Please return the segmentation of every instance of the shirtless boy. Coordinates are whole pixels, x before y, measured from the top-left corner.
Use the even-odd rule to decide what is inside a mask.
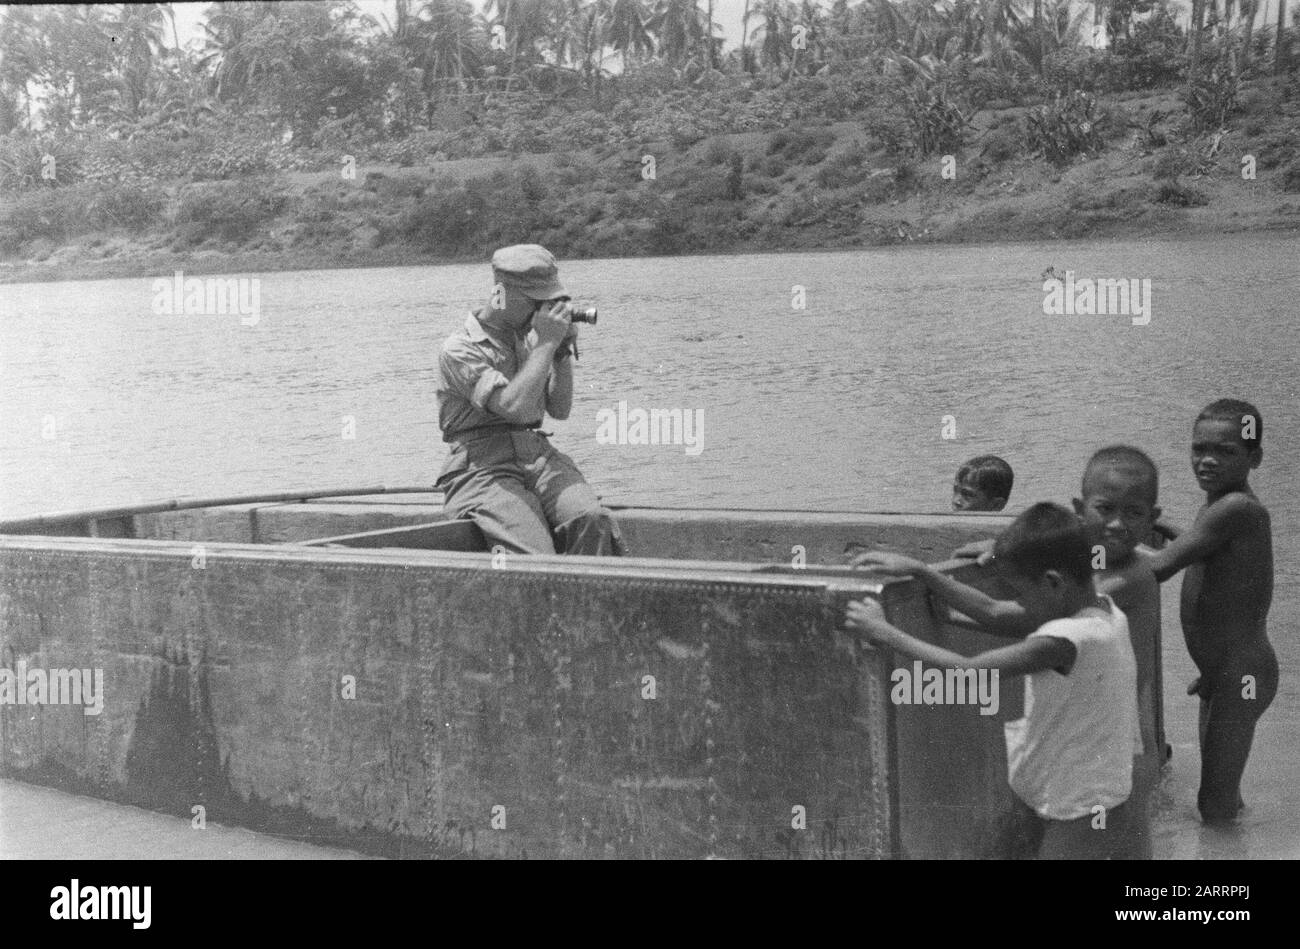
[[[1179,610],[1187,648],[1201,675],[1188,691],[1200,697],[1200,738],[1202,762],[1198,806],[1203,820],[1213,823],[1235,819],[1243,805],[1239,790],[1257,721],[1276,696],[1279,674],[1276,656],[1268,639],[1266,623],[1274,584],[1270,515],[1248,485],[1248,474],[1262,462],[1262,416],[1251,403],[1224,398],[1205,407],[1194,424],[1191,453],[1192,469],[1207,498],[1193,525],[1150,558],[1151,566],[1161,583],[1185,567]]]

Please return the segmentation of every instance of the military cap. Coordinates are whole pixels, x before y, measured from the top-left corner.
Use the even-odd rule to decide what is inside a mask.
[[[549,300],[568,295],[558,279],[558,270],[554,256],[541,245],[533,244],[519,244],[498,249],[491,258],[491,264],[501,282],[513,287],[533,300]]]

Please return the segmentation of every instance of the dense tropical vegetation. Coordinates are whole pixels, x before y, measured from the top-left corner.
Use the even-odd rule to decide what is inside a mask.
[[[1091,5],[1052,0],[746,0],[744,34],[727,49],[710,0],[489,0],[480,11],[465,0],[395,0],[392,17],[370,18],[346,0],[312,2],[219,2],[206,5],[202,40],[181,45],[170,4],[14,6],[0,13],[0,252],[11,257],[91,231],[166,231],[173,248],[252,239],[275,218],[293,215],[295,240],[335,239],[364,219],[370,245],[401,240],[440,254],[474,253],[491,240],[541,232],[573,254],[585,251],[579,230],[617,214],[626,225],[616,246],[628,252],[698,249],[727,233],[772,237],[771,221],[746,212],[761,203],[768,218],[797,165],[814,188],[867,204],[899,200],[925,184],[921,163],[933,155],[961,154],[978,179],[1003,163],[1024,158],[1059,168],[1099,153],[1137,127],[1142,145],[1183,155],[1161,165],[1162,195],[1196,203],[1179,178],[1204,168],[1207,135],[1217,151],[1230,126],[1291,120],[1297,80],[1296,28],[1282,0],[1275,23],[1264,22],[1261,0],[1194,0],[1187,30],[1160,0],[1112,0]],[[307,191],[287,187],[287,175],[360,167],[356,188],[332,180]],[[439,168],[495,155],[515,162],[495,174],[439,176]],[[1173,96],[1177,105],[1135,117],[1118,103],[1137,94]],[[1260,144],[1278,163],[1296,150],[1294,121]],[[647,191],[638,157],[649,150],[665,161],[658,191]],[[837,149],[831,123],[853,123],[860,147]],[[695,219],[719,201],[735,212],[711,230]],[[798,226],[801,209],[782,208],[777,225]],[[740,148],[725,137],[765,136]]]

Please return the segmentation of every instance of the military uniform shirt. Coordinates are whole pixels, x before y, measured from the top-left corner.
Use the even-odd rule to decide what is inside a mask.
[[[451,441],[460,433],[492,426],[512,426],[511,422],[489,411],[486,404],[494,391],[507,385],[518,372],[536,344],[536,334],[531,331],[521,342],[508,330],[486,327],[478,320],[483,310],[479,309],[469,315],[462,330],[449,336],[441,349],[436,394],[439,405],[439,423],[445,441]],[[527,412],[528,425],[539,425],[545,413],[545,386],[531,412]]]

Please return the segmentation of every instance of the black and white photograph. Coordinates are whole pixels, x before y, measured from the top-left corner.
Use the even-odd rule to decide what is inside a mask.
[[[1121,886],[1094,884],[1095,910],[1107,920],[1249,921],[1253,901],[1231,866],[1300,857],[1300,495],[1288,496],[1300,462],[1300,1],[1254,0],[308,0],[0,6],[0,859],[129,862],[139,873],[172,861],[670,861],[844,860],[972,862],[1129,861]],[[58,867],[62,877],[35,915],[150,928],[150,888]]]

